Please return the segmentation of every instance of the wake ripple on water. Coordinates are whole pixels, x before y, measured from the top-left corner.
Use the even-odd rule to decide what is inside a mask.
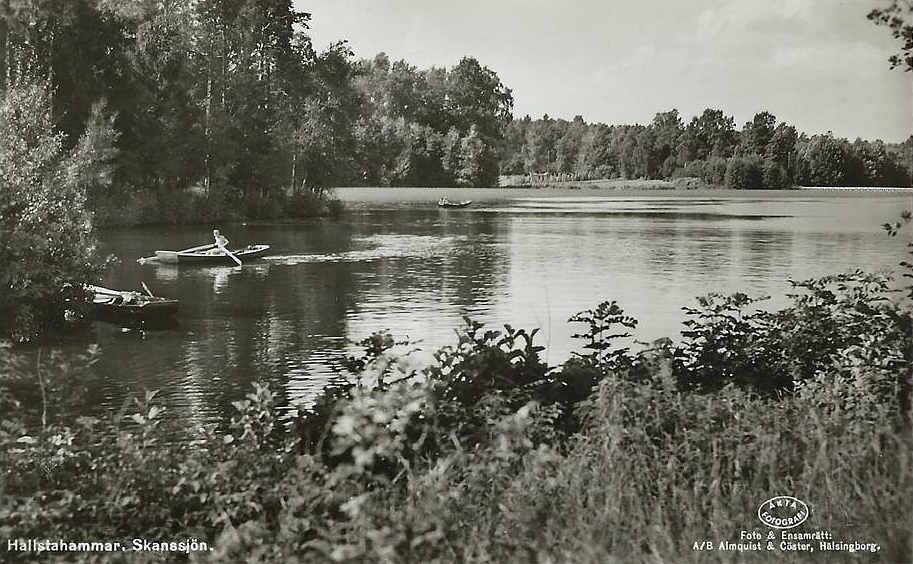
[[[355,239],[356,243],[367,245],[369,248],[353,250],[339,253],[270,255],[263,257],[263,260],[282,265],[292,265],[308,263],[368,262],[392,258],[425,258],[444,255],[452,252],[454,245],[467,240],[466,236],[432,236],[387,234]]]

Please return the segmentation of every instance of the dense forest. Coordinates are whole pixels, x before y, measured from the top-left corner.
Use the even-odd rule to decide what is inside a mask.
[[[548,173],[550,178],[572,179],[623,178],[671,179],[696,178],[704,184],[739,189],[759,188],[780,189],[795,185],[830,186],[910,186],[913,157],[913,135],[901,145],[858,139],[852,142],[829,134],[808,136],[766,111],[759,112],[738,131],[734,118],[709,107],[685,125],[677,110],[658,113],[649,125],[621,125],[589,124],[579,115],[572,121],[551,118],[514,120],[506,132],[506,147],[502,168],[504,174]]]
[[[0,5],[0,92],[6,105],[29,97],[10,93],[34,92],[34,87],[48,91],[53,134],[59,134],[63,151],[83,144],[100,174],[85,174],[88,203],[100,224],[190,220],[235,215],[254,217],[308,214],[325,187],[343,184],[496,185],[503,133],[511,118],[512,98],[495,73],[468,57],[449,69],[435,68],[424,71],[379,55],[372,61],[357,61],[343,41],[318,54],[306,33],[309,14],[294,11],[291,0],[217,0],[146,2],[139,0],[18,0]],[[35,108],[10,108],[11,113],[34,112]]]
[[[306,32],[310,14],[295,11],[290,0],[212,0],[147,2],[143,0],[14,0],[0,5],[0,98],[11,116],[31,115],[14,133],[35,129],[59,146],[59,161],[69,157],[72,184],[84,195],[97,225],[310,215],[332,211],[324,189],[342,185],[415,186],[497,186],[501,174],[580,180],[604,178],[688,179],[687,186],[706,185],[734,188],[784,188],[796,185],[910,185],[913,137],[899,145],[821,135],[807,136],[763,110],[741,128],[721,110],[708,109],[686,124],[676,110],[660,113],[647,125],[608,125],[558,119],[512,119],[513,96],[495,72],[469,56],[447,68],[420,69],[380,53],[372,59],[357,59],[344,41],[317,52]]]

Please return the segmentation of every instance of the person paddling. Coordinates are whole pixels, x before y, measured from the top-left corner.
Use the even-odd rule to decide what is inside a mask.
[[[213,229],[213,235],[216,248],[209,252],[212,254],[218,254],[223,253],[231,258],[241,267],[242,263],[227,247],[229,243],[228,239],[222,235],[220,233],[218,229]]]
[[[213,230],[214,243],[215,247],[209,250],[207,254],[225,254],[229,241],[225,236],[221,235],[218,229]]]
[[[222,248],[227,248],[229,242],[227,238],[221,235],[218,229],[214,229],[213,234],[216,246]]]

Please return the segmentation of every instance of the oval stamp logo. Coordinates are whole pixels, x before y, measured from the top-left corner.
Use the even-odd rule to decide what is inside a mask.
[[[807,505],[802,501],[794,497],[788,496],[776,496],[762,503],[758,510],[758,517],[764,525],[777,529],[789,529],[797,526],[804,522],[809,516],[809,510]]]

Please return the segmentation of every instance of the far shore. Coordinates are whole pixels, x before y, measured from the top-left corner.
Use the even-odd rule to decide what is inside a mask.
[[[433,205],[443,196],[453,200],[467,200],[490,203],[515,199],[538,198],[590,198],[595,197],[648,198],[742,198],[753,199],[774,197],[778,199],[809,197],[810,192],[831,194],[836,197],[873,196],[895,196],[905,193],[913,194],[913,189],[897,187],[799,187],[789,190],[735,190],[719,188],[680,189],[637,186],[635,181],[631,183],[614,182],[609,185],[595,183],[570,185],[554,185],[539,187],[508,187],[486,188],[451,187],[339,187],[331,190],[344,204],[357,207],[361,205],[378,205],[398,203],[411,203]]]

